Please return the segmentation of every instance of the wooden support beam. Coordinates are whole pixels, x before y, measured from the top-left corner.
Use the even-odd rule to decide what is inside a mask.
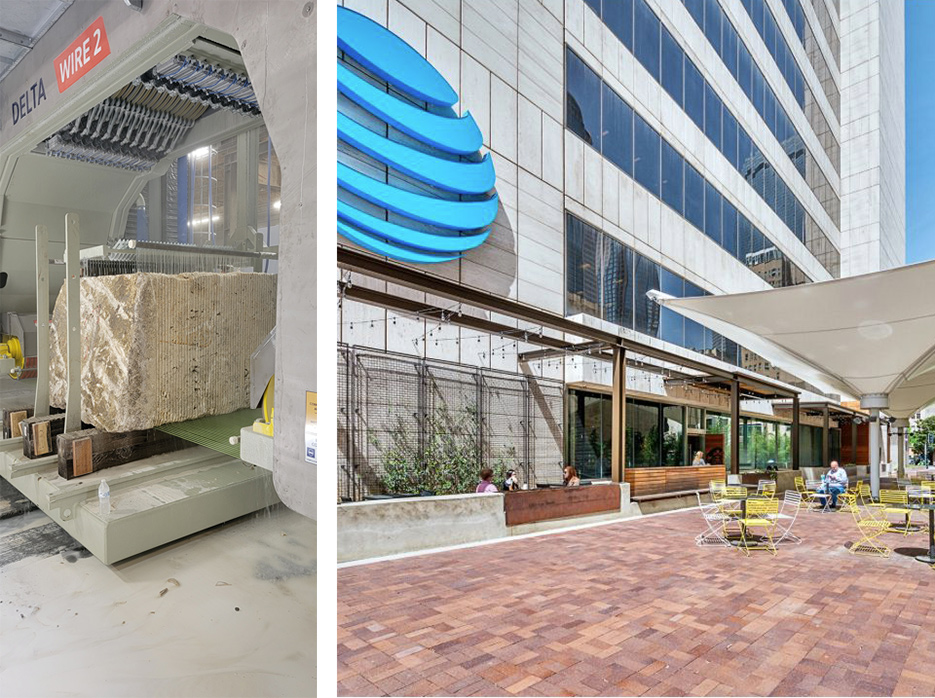
[[[611,432],[612,451],[611,468],[611,478],[614,483],[624,482],[626,443],[626,350],[622,347],[615,347],[613,359],[612,427]]]
[[[57,448],[56,437],[65,431],[65,414],[60,414],[45,416],[34,416],[23,420],[20,424],[22,430],[23,444],[23,454],[28,458],[33,459],[55,454]]]
[[[33,408],[29,407],[13,407],[2,409],[2,439],[16,438],[22,435],[21,428],[21,422],[26,419],[33,416]]]
[[[791,439],[790,447],[791,451],[792,467],[793,470],[798,470],[800,466],[799,439],[800,424],[799,403],[799,395],[794,395],[792,401],[792,416]]]
[[[69,480],[108,468],[156,455],[190,447],[191,443],[154,429],[115,433],[105,432],[95,428],[59,434],[57,438],[58,468],[59,476]]]
[[[830,411],[827,403],[823,406],[822,417],[822,468],[828,468],[830,465]]]

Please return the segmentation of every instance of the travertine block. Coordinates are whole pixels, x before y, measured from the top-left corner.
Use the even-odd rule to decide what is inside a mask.
[[[141,273],[81,279],[82,389],[82,421],[108,432],[139,430],[213,414],[224,414],[249,406],[249,356],[275,325],[276,276],[267,274],[241,273],[192,273],[173,275]],[[52,406],[65,407],[67,354],[64,286],[55,304],[50,335],[50,394]]]

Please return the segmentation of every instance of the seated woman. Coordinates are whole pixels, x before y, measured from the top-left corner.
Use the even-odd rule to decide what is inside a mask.
[[[701,466],[706,465],[703,452],[698,450],[694,455],[692,463],[693,466]]]
[[[492,481],[494,471],[489,468],[484,468],[480,474],[481,480],[477,486],[475,492],[478,493],[496,493],[500,491]]]
[[[564,467],[563,472],[564,477],[563,482],[563,486],[580,486],[580,479],[577,474],[576,469],[572,466],[569,465]]]

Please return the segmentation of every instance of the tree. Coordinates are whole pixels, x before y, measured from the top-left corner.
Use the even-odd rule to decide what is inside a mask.
[[[925,443],[929,436],[935,433],[935,416],[931,416],[924,419],[918,420],[911,426],[909,433],[909,445],[914,454],[921,457],[926,453],[926,447]],[[927,449],[928,457],[928,464],[933,463],[933,446],[929,445]]]

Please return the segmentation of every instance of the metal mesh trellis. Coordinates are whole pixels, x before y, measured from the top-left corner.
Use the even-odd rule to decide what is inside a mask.
[[[458,442],[471,458],[471,472],[496,466],[516,468],[528,484],[561,481],[563,445],[564,386],[560,381],[375,350],[338,345],[338,391],[339,497],[346,502],[389,493],[386,464],[389,453],[404,453],[419,463],[445,453],[444,443]]]

